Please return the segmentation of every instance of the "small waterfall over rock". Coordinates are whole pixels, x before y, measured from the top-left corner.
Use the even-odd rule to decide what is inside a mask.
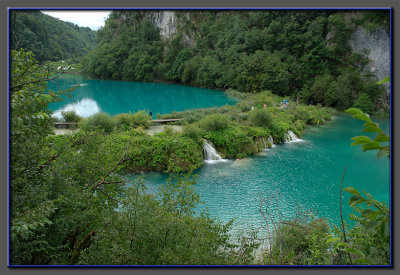
[[[275,145],[274,144],[273,137],[270,135],[268,138],[269,147],[274,147]]]
[[[297,138],[297,136],[290,130],[286,133],[285,134],[285,143],[295,142],[304,141],[301,139]]]
[[[268,147],[264,138],[263,136],[262,139],[262,140],[264,144],[264,150],[267,150],[268,148]]]
[[[218,153],[211,143],[210,143],[206,140],[204,140],[204,144],[203,148],[204,154],[204,158],[205,162],[209,163],[224,162],[229,161],[226,159],[222,159],[222,158]]]

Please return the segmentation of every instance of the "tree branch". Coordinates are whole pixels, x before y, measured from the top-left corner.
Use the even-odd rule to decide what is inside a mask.
[[[88,244],[92,236],[94,236],[95,232],[96,231],[91,231],[78,245],[76,249],[74,251],[73,255],[70,260],[69,263],[71,265],[73,265],[77,263],[79,259],[80,253]]]
[[[116,164],[102,179],[96,184],[92,187],[92,189],[93,191],[97,189],[100,185],[107,184],[109,183],[105,183],[105,181],[110,175],[112,173],[122,164],[128,160],[130,160],[130,158],[124,158]]]
[[[45,81],[51,81],[59,77],[66,72],[64,71],[61,72],[61,73],[57,75],[52,78],[45,78],[34,81],[23,83],[16,86],[14,86],[10,87],[10,92],[17,90],[18,90],[23,87],[30,84],[34,84]]]

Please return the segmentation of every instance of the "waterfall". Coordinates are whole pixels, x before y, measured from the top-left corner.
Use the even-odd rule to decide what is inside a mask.
[[[297,136],[290,130],[286,133],[285,134],[285,143],[295,142],[299,142],[304,140],[297,138]]]
[[[270,147],[274,147],[275,146],[273,141],[273,137],[270,135],[268,138],[268,142]]]
[[[268,148],[265,140],[263,136],[262,139],[262,140],[264,144],[264,150],[267,150]]]
[[[203,148],[204,154],[204,158],[205,162],[210,163],[222,162],[229,161],[226,159],[222,159],[222,158],[217,152],[215,149],[208,141],[204,140],[204,144]]]

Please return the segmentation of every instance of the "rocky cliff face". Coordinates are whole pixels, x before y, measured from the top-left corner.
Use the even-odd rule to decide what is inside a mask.
[[[367,65],[367,69],[372,72],[380,79],[385,77],[390,74],[390,38],[383,27],[380,28],[370,33],[360,27],[358,27],[353,34],[349,42],[351,47],[354,52],[361,53],[365,53],[371,62]]]
[[[148,15],[152,23],[159,28],[160,28],[160,33],[161,37],[166,38],[170,38],[177,33],[177,18],[174,11],[155,11],[157,12],[152,12]]]
[[[160,34],[163,39],[170,39],[174,37],[179,33],[182,33],[183,42],[191,46],[195,43],[193,35],[190,35],[181,31],[181,29],[183,22],[179,19],[174,11],[170,11],[166,10],[167,11],[155,11],[148,14],[148,17],[154,25],[160,28]],[[183,15],[189,19],[189,14],[187,13]]]
[[[387,33],[383,27],[377,29],[371,32],[367,32],[366,30],[359,26],[353,33],[349,43],[353,51],[359,53],[363,53],[369,58],[370,62],[365,69],[375,74],[379,80],[380,80],[389,75],[390,75],[390,37]],[[383,99],[385,105],[389,107],[390,101],[390,88],[388,84],[386,84],[386,94]]]

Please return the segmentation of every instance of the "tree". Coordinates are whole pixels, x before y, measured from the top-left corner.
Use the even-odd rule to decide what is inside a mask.
[[[374,109],[374,107],[369,97],[366,93],[361,93],[358,97],[354,103],[353,107],[356,108],[360,109],[364,112],[371,114]]]
[[[10,13],[12,19],[11,38],[10,40],[12,49],[17,50],[23,49],[31,51],[35,54],[36,59],[40,62],[48,60],[56,61],[65,58],[81,57],[95,47],[95,32],[89,28],[79,27],[71,23],[67,23],[42,13],[41,11],[23,10],[12,10]]]

